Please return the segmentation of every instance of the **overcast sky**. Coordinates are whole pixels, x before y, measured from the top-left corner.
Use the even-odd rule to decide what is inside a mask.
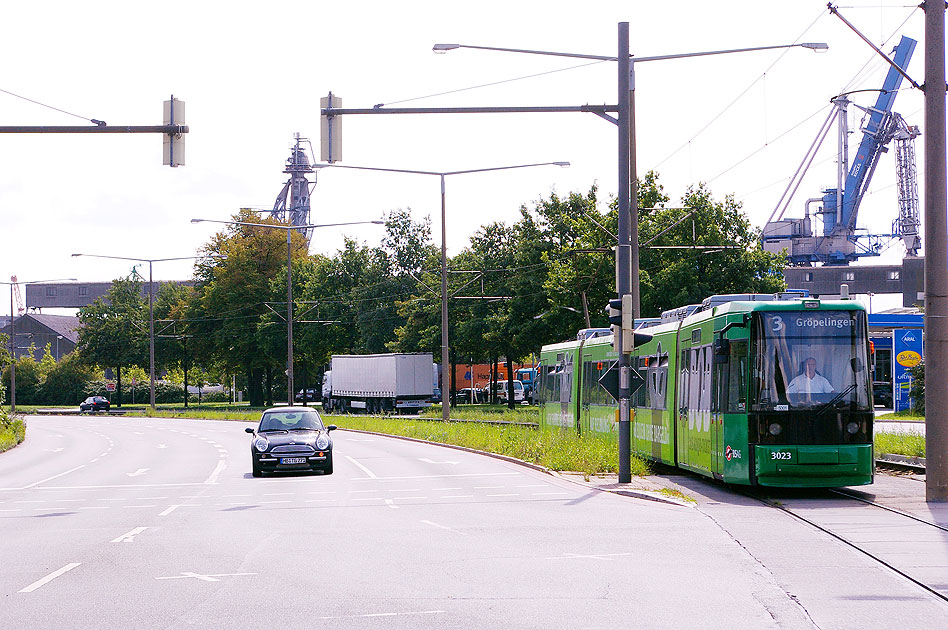
[[[831,50],[820,55],[801,48],[637,64],[636,106],[639,174],[655,168],[674,206],[688,186],[703,180],[718,199],[733,193],[758,227],[767,219],[826,116],[830,98],[843,91],[881,87],[887,67],[842,21],[827,12],[825,0],[680,1],[522,2],[193,2],[137,3],[89,1],[13,3],[5,7],[0,89],[113,125],[160,125],[163,101],[173,94],[187,103],[187,166],[162,167],[159,135],[4,135],[2,144],[0,277],[32,280],[71,277],[94,282],[128,274],[131,263],[69,257],[73,252],[153,258],[193,255],[215,230],[214,225],[190,225],[190,218],[226,219],[240,207],[271,207],[286,178],[282,171],[295,131],[312,140],[318,154],[320,98],[331,90],[349,106],[478,106],[614,104],[617,100],[616,64],[473,50],[434,54],[431,45],[442,42],[615,56],[618,21],[630,21],[632,54],[646,56],[804,42],[827,42]],[[448,178],[448,254],[458,253],[481,224],[518,219],[518,206],[599,184],[603,204],[617,189],[617,128],[592,114],[353,116],[344,119],[344,164],[441,171],[567,160],[572,168],[543,167]],[[441,233],[438,178],[325,169],[313,193],[314,223],[376,219],[392,209],[410,208],[415,217],[432,216],[435,236]],[[839,10],[887,53],[903,34],[922,42],[924,14],[912,6],[858,0]],[[860,213],[860,226],[887,233],[898,212],[892,151],[882,159]],[[82,125],[83,120],[0,93],[1,125]],[[832,132],[786,216],[802,216],[804,200],[835,184],[835,136]],[[379,226],[317,229],[310,251],[333,253],[345,234],[375,246],[383,233]],[[922,125],[922,93],[904,88],[893,107],[913,124]],[[155,265],[156,279],[189,278],[189,262]],[[908,69],[917,82],[923,81],[923,42]],[[856,104],[872,105],[875,93],[854,94]],[[895,243],[885,259],[899,260],[904,250]],[[0,294],[0,313],[9,313],[8,298]],[[920,175],[924,168],[921,139],[917,147]]]

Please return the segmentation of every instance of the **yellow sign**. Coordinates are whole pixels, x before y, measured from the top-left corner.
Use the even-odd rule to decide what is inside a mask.
[[[917,352],[910,350],[906,350],[898,354],[896,358],[897,363],[905,367],[913,367],[917,365],[921,362],[921,355]]]

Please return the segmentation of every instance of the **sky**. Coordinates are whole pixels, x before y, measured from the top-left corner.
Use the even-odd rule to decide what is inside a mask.
[[[828,112],[830,98],[843,91],[881,87],[887,67],[841,20],[827,12],[825,0],[603,1],[590,5],[567,1],[450,3],[438,2],[171,2],[165,4],[55,0],[13,4],[4,8],[5,35],[0,41],[0,125],[83,125],[92,117],[114,125],[160,125],[163,101],[173,95],[186,103],[186,166],[172,169],[161,164],[161,136],[137,134],[5,134],[0,152],[0,279],[103,281],[128,274],[133,262],[69,257],[73,253],[150,258],[192,256],[220,226],[190,223],[191,218],[227,219],[241,207],[270,208],[287,177],[282,171],[296,132],[319,148],[319,99],[331,91],[348,107],[434,107],[616,104],[616,63],[463,49],[437,56],[431,49],[436,42],[616,56],[618,22],[629,21],[632,55],[651,56],[805,42],[828,42],[824,55],[798,48],[636,64],[636,124],[638,175],[655,169],[673,207],[691,185],[704,181],[717,199],[733,194],[756,227],[766,222]],[[521,205],[599,185],[602,209],[617,189],[617,128],[588,112],[560,114],[357,116],[343,118],[343,165],[447,171],[569,160],[570,168],[547,166],[447,178],[447,253],[457,254],[482,224],[517,221]],[[372,221],[395,209],[410,209],[415,219],[431,216],[435,241],[440,242],[440,189],[436,177],[323,168],[312,196],[312,222]],[[921,42],[907,71],[923,82],[923,12],[888,0],[853,1],[839,10],[887,53],[903,34]],[[859,226],[886,233],[898,212],[892,151],[881,161],[860,211]],[[804,200],[835,184],[835,133],[831,133],[785,216],[802,217]],[[310,252],[333,254],[346,236],[377,246],[384,230],[378,225],[316,229]],[[905,88],[893,107],[912,124],[922,125],[923,94]],[[190,278],[190,261],[155,264],[155,279]],[[898,261],[905,251],[896,242],[881,262]],[[853,95],[857,105],[872,105],[874,92]],[[8,91],[70,113],[61,113],[12,96]],[[920,175],[924,168],[922,140],[916,146]],[[9,314],[9,299],[0,294],[0,314]],[[858,130],[859,111],[852,107],[851,126]]]

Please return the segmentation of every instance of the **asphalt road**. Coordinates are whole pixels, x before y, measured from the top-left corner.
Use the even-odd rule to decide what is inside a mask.
[[[251,478],[247,424],[206,421],[85,417],[30,417],[27,442],[0,457],[0,628],[561,628],[888,628],[895,619],[904,627],[934,627],[948,617],[948,607],[857,553],[775,510],[742,502],[719,493],[696,509],[605,494],[507,462],[425,444],[341,431],[335,433],[334,475]]]

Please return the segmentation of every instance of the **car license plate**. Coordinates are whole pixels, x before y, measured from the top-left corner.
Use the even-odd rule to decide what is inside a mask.
[[[302,464],[306,463],[306,457],[289,457],[287,458],[281,458],[281,464]]]

